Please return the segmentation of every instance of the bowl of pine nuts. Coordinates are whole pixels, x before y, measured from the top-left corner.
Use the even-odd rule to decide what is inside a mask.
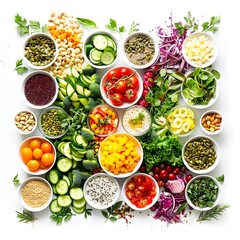
[[[200,119],[200,126],[203,132],[207,133],[205,134],[213,135],[220,134],[218,133],[222,132],[224,125],[222,114],[215,110],[210,110],[203,113]]]
[[[23,111],[19,111],[14,117],[14,124],[16,128],[17,132],[18,132],[21,134],[26,135],[30,134],[34,132],[37,126],[37,118],[35,114],[32,111],[28,110],[21,110]]]

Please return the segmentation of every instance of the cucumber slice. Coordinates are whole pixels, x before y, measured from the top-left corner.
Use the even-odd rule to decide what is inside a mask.
[[[60,207],[57,201],[57,199],[56,199],[52,200],[52,202],[50,204],[50,209],[52,213],[57,213],[61,211],[62,209],[61,205]]]
[[[57,193],[61,195],[65,195],[68,191],[68,184],[65,180],[61,179],[63,180],[59,180],[59,181],[56,185],[56,189]]]
[[[89,55],[90,51],[95,47],[90,43],[88,43],[85,45],[85,49],[86,55]]]
[[[63,153],[67,158],[72,159],[71,150],[70,146],[70,142],[66,142],[64,146]]]
[[[101,58],[101,62],[106,65],[108,65],[112,63],[115,59],[115,55],[110,51],[104,51],[102,54]]]
[[[74,200],[72,201],[72,205],[77,208],[81,208],[85,206],[86,202],[85,198],[83,197],[82,199],[78,200]]]
[[[71,198],[75,200],[79,200],[83,198],[84,194],[83,196],[83,192],[82,188],[78,187],[73,187],[72,189],[71,187],[69,194]]]
[[[89,56],[91,61],[93,60],[95,62],[100,62],[102,53],[103,52],[95,48],[93,48],[90,52]]]
[[[66,207],[70,206],[72,202],[72,198],[67,194],[63,195],[59,195],[57,198],[57,202],[60,207]]]
[[[76,78],[80,77],[79,76],[79,73],[74,65],[73,67],[72,65],[71,70],[71,74]]]
[[[73,211],[78,214],[83,213],[85,209],[85,206],[84,206],[81,208],[77,208],[73,206],[72,207]]]
[[[117,46],[113,39],[109,37],[105,37],[107,38],[107,45],[108,47],[112,47],[116,53],[117,49]]]
[[[68,187],[72,186],[71,185],[71,182],[69,178],[65,175],[63,175],[63,181],[64,179],[67,183]]]
[[[71,169],[73,162],[72,164],[72,159],[68,158],[62,158],[58,160],[57,165],[58,170],[62,172],[66,172],[70,170]]]
[[[47,174],[47,178],[48,178],[51,184],[57,184],[60,179],[60,174],[58,170],[56,169],[51,169]]]
[[[100,50],[104,50],[107,46],[108,42],[106,37],[103,35],[99,35],[101,34],[97,35],[94,36],[92,42],[93,40],[93,45],[96,49]]]

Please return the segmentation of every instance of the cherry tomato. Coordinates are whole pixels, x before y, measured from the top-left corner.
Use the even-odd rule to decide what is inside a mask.
[[[171,166],[169,165],[168,164],[165,168],[169,174],[170,173],[173,171],[173,170]]]
[[[168,178],[169,180],[173,180],[177,177],[176,176],[175,174],[171,172],[172,173],[169,173]]]
[[[161,169],[160,172],[160,178],[163,179],[167,179],[169,174],[168,175],[168,171],[165,169]]]
[[[114,84],[115,92],[118,93],[125,93],[126,89],[127,89],[127,85],[125,81],[123,80],[119,80],[118,82]]]
[[[157,182],[159,187],[163,187],[164,185],[164,181],[162,180],[158,180]]]
[[[139,208],[143,208],[147,206],[149,204],[149,200],[145,197],[143,197],[136,202],[136,206]]]
[[[132,70],[128,68],[122,67],[124,68],[121,68],[119,72],[120,72],[119,75],[120,73],[120,77],[129,76],[132,74]]]
[[[110,71],[109,71],[107,75],[107,79],[116,81],[121,78],[121,74],[119,70],[115,69],[114,69]]]
[[[186,181],[189,182],[193,177],[193,175],[192,174],[188,174],[186,177]]]
[[[127,88],[138,89],[139,85],[139,81],[137,77],[136,76],[133,76],[129,77],[127,80],[126,78],[126,82]]]
[[[143,194],[139,189],[135,189],[133,190],[134,192],[134,197],[139,198],[140,198],[144,195]]]
[[[115,93],[110,95],[109,96],[109,97],[113,105],[118,106],[122,105],[123,103],[123,95],[119,93]]]
[[[146,166],[142,165],[141,165],[139,169],[140,172],[145,173],[146,171]]]
[[[114,83],[113,81],[108,80],[106,81],[105,82],[103,87],[105,92],[109,94],[113,94],[115,92]]]
[[[173,168],[173,172],[176,176],[180,171],[179,167],[175,167]]]
[[[128,190],[132,190],[135,189],[136,186],[134,182],[132,181],[128,182],[128,183],[126,187]]]
[[[155,174],[160,172],[160,167],[156,166],[153,168],[153,171]]]
[[[134,192],[130,190],[127,190],[126,193],[127,198],[130,200],[134,198]]]
[[[156,181],[158,181],[160,179],[160,175],[157,173],[156,172],[153,176]]]
[[[136,90],[134,89],[127,89],[125,92],[124,97],[124,101],[128,102],[132,102],[136,100],[137,96],[138,95]]]

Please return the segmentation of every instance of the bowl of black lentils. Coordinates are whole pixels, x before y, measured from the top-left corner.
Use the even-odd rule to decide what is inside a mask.
[[[220,185],[216,178],[213,177],[209,175],[198,175],[191,179],[187,184],[185,189],[185,193],[186,199],[189,205],[193,208],[200,211],[206,211],[211,209],[216,206],[219,202],[220,201],[221,193]]]
[[[58,95],[58,84],[56,80],[51,74],[46,71],[42,70],[35,70],[28,74],[23,81],[22,86],[23,97],[26,104],[30,107],[34,109],[43,109],[48,107],[54,103]]]
[[[41,133],[47,138],[51,139],[55,139],[59,138],[63,136],[67,133],[67,126],[63,124],[63,120],[67,118],[68,114],[67,113],[63,108],[56,106],[50,106],[42,111],[39,115],[38,118],[38,128]]]
[[[23,58],[25,63],[30,67],[34,69],[45,69],[51,66],[56,60],[58,56],[58,47],[56,42],[49,34],[43,33],[36,33],[29,35],[26,39],[24,43],[24,56]]]
[[[185,143],[182,149],[182,156],[183,162],[187,169],[197,174],[206,174],[214,170],[217,166],[219,162],[220,158],[220,150],[218,145],[216,141],[209,137],[201,135],[190,138],[186,143]]]

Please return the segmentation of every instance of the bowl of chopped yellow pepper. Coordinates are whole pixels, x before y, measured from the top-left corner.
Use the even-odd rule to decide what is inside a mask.
[[[99,161],[102,168],[106,173],[114,177],[118,178],[122,178],[129,177],[137,171],[141,165],[143,160],[143,150],[138,140],[133,136],[129,134],[125,133],[119,133],[119,132],[111,135],[106,138],[101,142],[100,147],[98,154]]]

